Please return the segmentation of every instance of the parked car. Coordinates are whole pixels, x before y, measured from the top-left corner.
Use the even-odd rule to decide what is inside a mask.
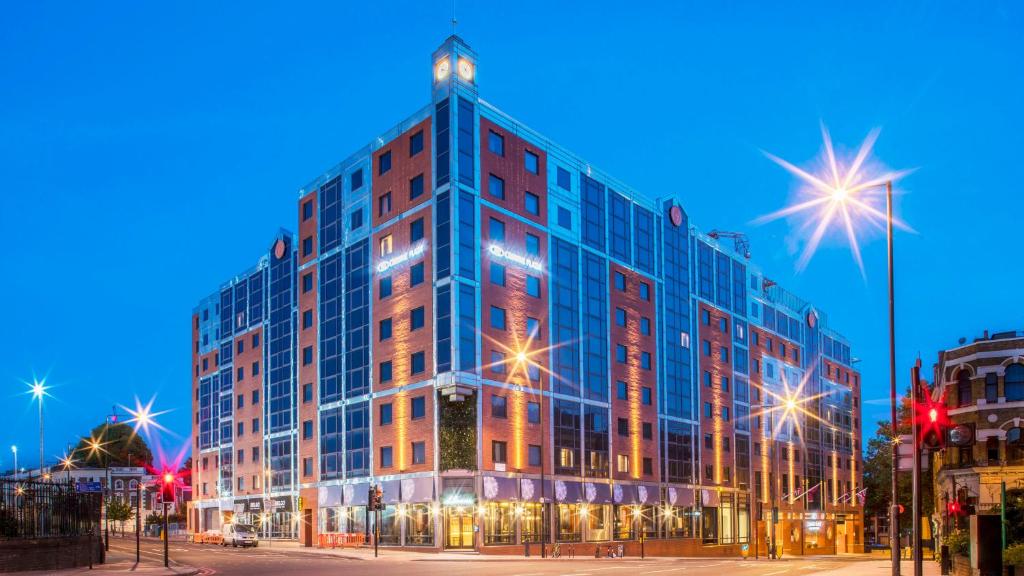
[[[232,547],[243,546],[258,546],[258,537],[255,529],[252,525],[231,523],[224,525],[223,530],[222,545],[226,547],[229,543]]]

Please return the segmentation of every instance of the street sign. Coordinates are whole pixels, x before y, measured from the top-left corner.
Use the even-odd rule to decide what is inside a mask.
[[[76,482],[76,492],[85,493],[100,493],[103,491],[102,486],[100,482]]]

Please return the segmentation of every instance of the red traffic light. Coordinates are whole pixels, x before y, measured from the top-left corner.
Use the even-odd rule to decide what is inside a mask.
[[[163,475],[163,480],[164,484],[173,484],[173,483],[175,479],[174,475],[168,472]]]

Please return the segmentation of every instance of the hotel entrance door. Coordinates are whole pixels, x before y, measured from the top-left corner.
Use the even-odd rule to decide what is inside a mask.
[[[445,542],[445,549],[473,549],[474,543],[474,529],[472,508],[446,506],[444,510]]]

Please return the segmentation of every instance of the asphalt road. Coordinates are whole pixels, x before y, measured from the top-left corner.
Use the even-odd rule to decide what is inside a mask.
[[[332,555],[289,548],[276,549],[263,543],[257,548],[239,549],[209,545],[197,545],[171,541],[170,548],[171,563],[181,563],[200,568],[203,575],[238,575],[251,576],[294,575],[315,576],[322,575],[371,576],[415,574],[421,576],[590,576],[803,576],[840,571],[862,573],[851,564],[869,565],[847,557],[788,558],[782,561],[700,558],[596,559],[590,558],[564,559],[499,559],[476,555],[454,559],[448,554],[443,558],[430,554],[389,553],[384,549],[380,558]],[[162,563],[162,543],[150,540],[142,544],[142,562],[151,565]],[[122,556],[135,554],[134,541],[113,539],[110,547]]]

